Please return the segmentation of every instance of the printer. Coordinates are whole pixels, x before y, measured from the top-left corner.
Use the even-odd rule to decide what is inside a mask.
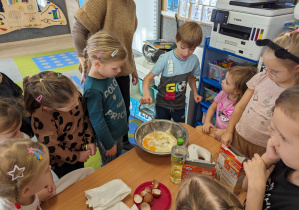
[[[273,39],[281,32],[293,24],[294,20],[294,6],[287,6],[274,0],[218,0],[215,8],[212,13],[211,20],[213,22],[213,26],[211,34],[210,45],[212,47],[232,53],[255,61],[259,60],[262,51],[262,47],[256,46],[255,41],[259,39]]]

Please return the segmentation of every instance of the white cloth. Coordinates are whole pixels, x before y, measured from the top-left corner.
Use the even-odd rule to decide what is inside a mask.
[[[21,210],[42,210],[42,208],[40,206],[40,202],[38,197],[35,193],[35,198],[32,204],[25,206],[21,205]],[[6,199],[0,198],[0,209],[3,210],[16,210],[16,208],[14,204],[14,203],[11,202]]]
[[[131,192],[131,188],[128,187],[123,181],[119,179],[115,179],[99,187],[89,190],[85,191],[85,195],[87,199],[88,199],[86,203],[89,207],[93,207],[94,210],[126,210],[126,209],[130,210],[130,208],[125,205],[121,200],[122,200]]]

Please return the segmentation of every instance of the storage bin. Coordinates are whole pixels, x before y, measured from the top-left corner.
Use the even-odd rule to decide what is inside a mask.
[[[209,63],[209,72],[208,76],[210,79],[214,79],[218,81],[219,81],[220,85],[222,81],[222,80],[226,78],[225,77],[226,73],[229,68],[223,68],[212,63]]]
[[[204,90],[205,88],[205,101],[208,102],[213,103],[214,99],[217,95],[219,93],[212,91],[214,90],[211,90],[205,87]]]
[[[202,109],[203,114],[202,117],[202,124],[206,123],[205,122],[207,111],[207,109],[203,108]],[[211,122],[215,127],[216,120],[216,116],[215,113],[212,119]]]

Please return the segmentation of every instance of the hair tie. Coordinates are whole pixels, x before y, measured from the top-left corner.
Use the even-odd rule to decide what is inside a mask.
[[[28,81],[30,81],[32,77],[28,77]]]
[[[102,50],[97,56],[97,58],[101,58],[101,56],[102,56],[104,52]]]
[[[289,37],[290,37],[290,33],[288,32],[287,32],[283,35]]]
[[[43,152],[37,148],[33,148],[32,147],[28,148],[28,153],[31,154],[29,153],[35,154],[38,160],[39,160],[43,159]]]
[[[36,99],[35,97],[35,100],[40,103],[43,97],[43,95],[39,95]]]
[[[113,52],[111,55],[111,57],[116,57],[114,56],[118,53],[118,49],[117,49],[114,51]]]
[[[12,181],[17,180],[15,179],[22,178],[24,175],[25,167],[19,168],[19,167],[18,165],[14,165],[14,166],[13,170],[8,172],[7,174],[11,176],[12,177]]]
[[[57,73],[58,77],[61,77],[62,73],[58,72]]]
[[[17,209],[21,209],[21,207],[20,203],[16,203],[14,204],[16,208]]]

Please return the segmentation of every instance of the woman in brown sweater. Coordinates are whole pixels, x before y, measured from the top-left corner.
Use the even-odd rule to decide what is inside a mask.
[[[76,21],[72,30],[75,47],[80,61],[80,65],[79,69],[82,69],[84,61],[83,54],[83,50],[86,46],[86,42],[89,37],[100,30],[104,30],[114,35],[126,47],[128,54],[127,58],[124,64],[121,68],[121,71],[116,78],[125,102],[127,114],[128,118],[130,114],[129,108],[130,106],[130,79],[129,75],[132,74],[132,81],[133,85],[137,85],[138,77],[133,55],[132,46],[133,37],[137,27],[136,6],[134,0],[85,0],[84,4],[74,14]],[[130,144],[128,140],[128,135],[126,134],[123,138],[123,149],[128,150],[134,147],[134,145]],[[81,82],[83,83],[85,79],[83,75]]]

